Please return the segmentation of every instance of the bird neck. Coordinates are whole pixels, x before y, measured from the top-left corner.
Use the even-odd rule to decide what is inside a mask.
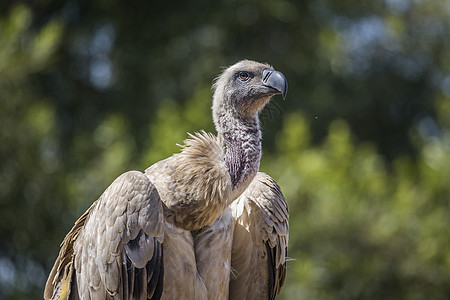
[[[261,157],[261,135],[258,117],[256,114],[253,118],[244,118],[240,116],[228,116],[219,121],[220,130],[219,133],[223,139],[226,147],[225,159],[225,163],[231,178],[233,191],[232,196],[233,200],[239,196],[249,185],[258,171]]]

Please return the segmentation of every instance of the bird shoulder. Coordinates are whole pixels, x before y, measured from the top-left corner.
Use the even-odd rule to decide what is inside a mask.
[[[145,173],[155,185],[166,207],[165,211],[174,218],[165,218],[169,221],[173,220],[174,224],[186,230],[197,230],[205,226],[213,224],[231,202],[231,179],[225,164],[223,142],[217,137],[204,131],[194,134],[189,134],[190,138],[185,140],[180,152],[149,167]]]

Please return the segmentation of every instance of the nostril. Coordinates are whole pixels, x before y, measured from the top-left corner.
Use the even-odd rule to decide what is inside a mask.
[[[262,71],[262,76],[261,81],[263,85],[269,88],[270,88],[270,93],[272,93],[273,95],[274,90],[277,91],[285,98],[287,91],[287,81],[283,74],[279,72],[269,68],[267,68]]]
[[[266,83],[268,79],[273,72],[273,70],[267,69],[266,68],[263,72],[263,80],[261,80],[265,83]]]

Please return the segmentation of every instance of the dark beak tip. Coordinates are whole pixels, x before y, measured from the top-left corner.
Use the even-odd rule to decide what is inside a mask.
[[[265,85],[270,87],[280,92],[284,100],[286,97],[288,89],[287,79],[285,77],[282,73],[271,69],[265,69],[263,72],[263,76],[262,80]]]
[[[280,91],[282,95],[283,100],[285,100],[287,95],[288,90],[288,86],[286,78],[283,79],[285,79],[285,83],[284,88],[282,91]]]

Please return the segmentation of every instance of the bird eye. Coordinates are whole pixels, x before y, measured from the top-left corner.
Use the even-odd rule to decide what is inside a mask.
[[[247,81],[250,77],[249,73],[245,72],[240,72],[239,75],[239,79],[242,81]]]

